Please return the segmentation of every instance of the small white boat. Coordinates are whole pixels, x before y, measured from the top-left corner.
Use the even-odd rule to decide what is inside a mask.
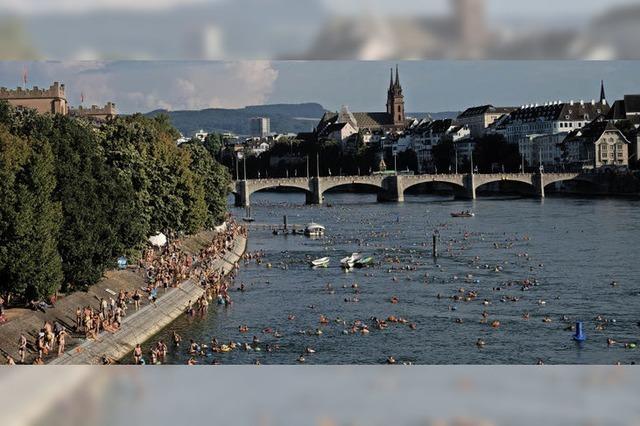
[[[328,266],[330,259],[329,257],[324,257],[322,258],[321,258],[313,260],[310,262],[313,267],[324,267]]]
[[[319,224],[315,223],[311,223],[307,224],[303,233],[307,236],[323,236],[325,232],[325,227]]]
[[[374,260],[371,256],[366,256],[368,257],[362,257],[355,261],[354,264],[356,267],[360,268],[368,266],[372,264]]]
[[[349,256],[343,258],[340,262],[341,262],[341,266],[345,268],[353,268],[355,264],[358,260],[362,258],[362,255],[358,253],[354,252]]]

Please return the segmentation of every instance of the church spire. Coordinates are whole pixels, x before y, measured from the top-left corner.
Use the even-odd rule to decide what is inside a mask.
[[[391,66],[390,71],[390,83],[389,88],[390,90],[393,86],[393,69]]]
[[[604,83],[602,79],[601,82],[600,99],[600,103],[602,104],[606,103],[606,98],[605,94]]]
[[[396,63],[396,72],[395,85],[399,87],[400,86],[399,77],[398,66]]]

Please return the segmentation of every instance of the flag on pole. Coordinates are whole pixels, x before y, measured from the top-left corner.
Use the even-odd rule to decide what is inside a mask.
[[[28,79],[28,70],[26,64],[23,69],[23,73],[22,77],[23,81],[23,85],[26,87]]]
[[[81,105],[84,101],[84,92],[81,92],[80,96],[81,100]]]

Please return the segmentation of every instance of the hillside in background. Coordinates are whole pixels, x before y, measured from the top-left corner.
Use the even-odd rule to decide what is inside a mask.
[[[201,129],[210,132],[231,132],[241,135],[249,135],[249,119],[256,116],[267,117],[271,118],[271,131],[279,133],[311,131],[326,110],[319,103],[304,103],[302,104],[278,104],[253,106],[237,109],[229,109],[215,108],[200,110],[181,110],[177,111],[155,110],[145,115],[154,116],[161,113],[168,114],[173,124],[183,135],[188,136]]]
[[[169,111],[161,109],[152,111],[145,115],[153,116],[163,113],[169,115],[172,123],[183,135],[188,136],[201,129],[208,132],[232,132],[239,135],[246,135],[250,134],[249,119],[256,116],[267,117],[271,118],[271,131],[277,133],[294,133],[311,131],[326,110],[323,106],[317,103],[303,103],[301,104],[277,104],[253,106],[237,109],[214,108],[199,110],[187,110]],[[430,115],[433,119],[454,118],[459,112],[448,111],[433,113],[407,113],[409,117],[422,118]]]

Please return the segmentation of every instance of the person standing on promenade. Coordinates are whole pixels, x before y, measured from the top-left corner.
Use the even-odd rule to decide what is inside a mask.
[[[23,335],[25,334],[21,334],[19,339],[18,346],[19,344],[18,353],[20,358],[20,362],[24,365],[25,360],[27,345],[27,338]]]
[[[140,344],[139,343],[135,345],[134,352],[134,361],[136,365],[139,365],[141,361],[142,355],[142,349]]]
[[[67,332],[63,329],[61,329],[59,333],[57,335],[58,351],[57,355],[60,356],[64,353],[66,336]]]
[[[136,311],[138,311],[140,307],[140,301],[141,297],[138,289],[136,289],[132,297],[132,298],[134,302],[134,307]]]
[[[106,316],[108,305],[107,301],[103,298],[101,298],[100,301],[100,311]]]
[[[76,332],[78,332],[81,330],[82,326],[82,322],[83,318],[82,311],[81,307],[78,306],[76,309],[76,322],[75,326],[76,328]]]

